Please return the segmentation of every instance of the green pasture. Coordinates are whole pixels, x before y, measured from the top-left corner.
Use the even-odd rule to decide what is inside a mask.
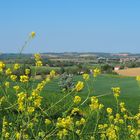
[[[65,98],[64,99],[64,103],[63,101],[59,103],[55,107],[57,111],[63,109],[71,104],[74,96],[77,95],[81,96],[83,102],[85,100],[88,94],[88,90],[90,90],[90,96],[99,96],[99,101],[105,105],[105,107],[114,107],[112,108],[116,109],[116,102],[111,90],[112,87],[120,87],[121,89],[121,93],[119,99],[119,101],[121,101],[125,102],[130,111],[136,113],[140,103],[140,87],[138,83],[135,79],[134,77],[126,77],[115,75],[102,75],[100,76],[99,76],[95,79],[91,76],[89,81],[86,83],[85,81],[85,86],[83,90],[82,91],[77,93],[73,93]],[[59,83],[60,78],[58,77],[49,82],[45,87],[41,93],[41,94],[44,98],[43,99],[43,106],[46,106],[48,109],[48,107],[53,105],[56,102],[65,96],[67,93],[62,92],[62,91],[60,88],[58,83]],[[15,98],[17,98],[14,93],[13,89],[10,88],[8,91],[9,91],[9,96],[12,102],[14,102]],[[74,78],[73,80],[75,84],[79,81],[84,81],[82,77],[83,76],[74,76]],[[87,109],[89,104],[90,104],[90,100],[88,99],[81,107],[81,108],[85,108],[85,110]],[[29,83],[29,87],[35,87],[35,85],[41,80],[37,81],[37,79],[35,82],[31,82]],[[31,92],[29,91],[28,91],[29,93]],[[52,111],[54,109],[53,107]]]
[[[92,79],[88,82],[88,86],[91,87],[91,92],[90,96],[99,96],[99,101],[105,105],[105,107],[114,107],[112,108],[116,109],[116,101],[114,98],[113,94],[111,94],[111,87],[120,87],[121,89],[121,93],[119,99],[119,101],[121,101],[125,102],[130,111],[135,112],[133,113],[137,112],[138,107],[140,103],[140,88],[135,78],[131,77],[124,77],[116,75],[102,75],[98,77],[96,78],[98,79],[90,78]],[[48,84],[47,84],[42,93],[42,95],[45,99],[44,100],[46,105],[52,105],[52,103],[56,102],[63,97],[65,93],[63,93],[60,89],[58,84],[59,80],[59,78],[52,81]],[[66,98],[65,99],[65,103],[59,104],[58,105],[56,108],[57,111],[65,108],[65,106],[69,105],[69,104],[72,100],[72,99],[75,94]],[[83,90],[83,91],[76,93],[77,95],[81,96],[83,100],[86,99],[88,92],[87,84],[85,82],[85,86]],[[74,78],[74,82],[81,80],[82,82],[82,76],[75,76]],[[86,109],[87,109],[90,102],[88,99],[87,101],[82,107]]]

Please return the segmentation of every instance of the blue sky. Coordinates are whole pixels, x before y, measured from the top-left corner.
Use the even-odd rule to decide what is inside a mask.
[[[48,52],[69,52],[73,51],[82,52],[125,52],[140,53],[140,0],[0,0],[0,51],[5,53],[10,52],[17,53],[20,49],[24,43],[28,36],[31,31],[36,31],[36,37],[32,41],[28,47],[24,51],[25,53]]]

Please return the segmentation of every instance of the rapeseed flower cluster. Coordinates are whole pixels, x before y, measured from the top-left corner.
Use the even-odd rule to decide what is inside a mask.
[[[57,121],[56,125],[58,128],[62,128],[69,129],[71,130],[73,126],[73,118],[69,116],[68,116],[64,118],[58,118]]]
[[[31,69],[25,69],[25,74],[28,75],[29,75],[31,71],[29,70]]]
[[[100,74],[101,74],[101,70],[99,68],[95,68],[94,70],[93,68],[93,76],[96,77]]]
[[[94,96],[92,96],[91,99],[91,104],[89,105],[91,110],[93,111],[102,109],[104,106],[103,104],[100,104],[98,98]]]
[[[29,81],[29,77],[26,75],[21,75],[20,78],[20,82],[25,83]]]
[[[2,127],[2,136],[6,139],[8,139],[10,137],[10,133],[8,132],[8,128],[9,124],[6,119],[6,117],[3,118]]]
[[[116,98],[120,96],[120,91],[121,93],[120,87],[112,87],[112,91],[114,95]]]
[[[18,110],[21,111],[25,111],[25,103],[27,95],[27,93],[21,92],[22,93],[18,93],[17,97],[18,96],[17,104],[18,102]]]
[[[50,125],[51,124],[51,120],[47,119],[45,119],[45,123],[46,125]]]
[[[78,126],[84,125],[86,122],[87,121],[83,118],[81,118],[78,122],[77,120],[75,124]]]
[[[108,114],[112,114],[112,108],[107,108],[107,112]]]
[[[78,108],[73,108],[71,112],[71,115],[76,115],[81,113],[81,110]]]
[[[6,74],[7,75],[11,75],[12,73],[11,69],[9,67],[8,70],[7,68],[5,72]]]
[[[12,81],[16,81],[17,77],[16,75],[11,75],[10,78]]]
[[[68,135],[68,130],[67,129],[63,129],[59,131],[58,131],[57,135],[59,138],[60,139],[66,138],[64,137]]]
[[[124,102],[120,102],[120,109],[122,113],[127,111],[125,107],[125,103]]]
[[[50,73],[50,78],[51,78],[55,77],[56,73],[54,70],[51,70]]]
[[[77,92],[81,91],[84,87],[84,82],[80,81],[79,80],[75,87],[75,89]]]
[[[9,82],[5,82],[5,87],[9,88],[10,83]]]
[[[41,60],[41,55],[39,54],[35,54],[34,57],[35,57],[36,65],[37,67],[41,67],[43,64]]]
[[[82,75],[84,80],[89,80],[89,74],[84,74]]]
[[[2,72],[5,67],[6,66],[4,62],[0,61],[0,72]]]
[[[102,124],[98,124],[98,128],[100,135],[100,139],[106,139],[115,140],[113,139],[117,140],[119,137],[121,133],[122,130],[124,133],[124,138],[123,137],[122,135],[122,139],[130,139],[128,138],[133,139],[138,139],[140,135],[140,134],[139,130],[140,126],[137,126],[137,129],[132,125],[132,120],[134,121],[133,123],[136,122],[138,123],[134,125],[139,125],[140,123],[138,120],[140,120],[140,113],[136,114],[137,115],[131,116],[131,113],[129,117],[129,112],[127,111],[125,107],[125,103],[124,102],[120,102],[119,107],[120,105],[120,113],[116,113],[116,114],[113,113],[113,109],[112,108],[108,108],[106,109],[108,116],[108,121],[109,123]]]
[[[73,100],[74,103],[77,104],[81,102],[81,97],[79,96],[75,96]]]
[[[140,76],[136,76],[136,80],[139,81],[140,81]]]
[[[16,63],[15,65],[14,63],[14,70],[18,70],[20,68],[20,64]]]

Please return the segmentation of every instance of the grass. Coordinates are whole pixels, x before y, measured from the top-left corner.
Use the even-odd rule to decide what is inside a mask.
[[[124,101],[129,108],[132,112],[135,112],[139,105],[140,101],[140,89],[138,84],[135,78],[129,77],[123,77],[112,75],[102,75],[98,77],[95,82],[93,82],[91,86],[93,87],[93,92],[91,92],[91,96],[95,96],[111,93],[111,87],[121,87],[121,90],[120,101]],[[56,101],[63,96],[64,93],[62,93],[58,85],[58,83],[59,79],[56,79],[54,80],[48,84],[46,86],[42,93],[42,96],[49,102],[56,100],[54,101]],[[105,106],[111,107],[114,106],[115,108],[115,100],[112,94],[110,95],[108,95],[100,97],[99,100],[105,104]],[[79,93],[82,98],[84,99],[86,98],[88,93],[87,88],[86,86],[83,91]],[[75,76],[74,78],[74,82],[79,81],[77,80],[82,80],[82,77],[80,76]],[[91,80],[93,80],[92,78]]]

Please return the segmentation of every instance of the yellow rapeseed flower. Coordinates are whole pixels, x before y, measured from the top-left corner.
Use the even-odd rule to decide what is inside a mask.
[[[124,107],[125,105],[125,103],[124,102],[120,102],[120,107]]]
[[[8,132],[5,133],[5,138],[8,139],[10,135],[10,133]]]
[[[33,107],[27,107],[27,111],[30,115],[31,114],[35,111],[35,108]]]
[[[76,123],[76,126],[84,125],[86,122],[87,121],[83,118],[80,119],[82,120],[76,121],[75,125]]]
[[[68,116],[64,118],[58,118],[57,121],[56,126],[59,128],[66,128],[71,129],[73,124],[73,118],[69,116]]]
[[[82,75],[84,80],[88,80],[89,78],[89,74],[84,74]]]
[[[58,131],[57,136],[60,138],[58,139],[63,139],[64,137],[68,135],[68,130],[67,129],[63,129],[63,130]]]
[[[114,119],[114,123],[115,121],[114,117],[115,116],[111,115],[109,117],[110,122],[111,121]]]
[[[114,95],[116,98],[119,97],[121,91],[120,87],[112,87],[112,92],[113,90]]]
[[[20,87],[18,86],[13,86],[13,89],[17,92],[18,91]]]
[[[37,67],[41,67],[43,65],[42,61],[38,60],[37,62],[36,60],[36,65]]]
[[[80,109],[78,108],[73,108],[73,110],[71,112],[72,115],[75,115],[80,112]]]
[[[89,105],[92,111],[93,110],[97,110],[99,107],[99,103],[98,102],[96,103],[96,102]]]
[[[105,134],[101,134],[101,140],[105,140],[106,139],[106,135]]]
[[[33,38],[34,38],[36,34],[33,30],[30,34],[30,37]]]
[[[5,71],[6,75],[11,75],[12,73],[11,69],[9,68]]]
[[[75,122],[76,126],[80,126],[80,121],[77,121]]]
[[[99,68],[95,68],[93,71],[93,76],[96,77],[101,73],[101,70]]]
[[[35,60],[38,61],[41,59],[41,55],[39,54],[34,54]]]
[[[17,132],[15,134],[17,140],[21,139],[20,138],[20,134],[21,133]]]
[[[75,88],[77,92],[81,91],[84,87],[84,83],[80,81],[78,81],[78,82],[75,87]]]
[[[136,76],[136,80],[139,81],[140,81],[140,76]]]
[[[103,104],[99,104],[99,109],[101,109],[105,106]]]
[[[5,100],[5,96],[1,96],[3,97],[0,97],[0,106]]]
[[[28,75],[30,74],[30,69],[25,69],[25,74]]]
[[[91,110],[93,110],[93,111],[98,109],[102,109],[103,105],[99,104],[98,99],[97,97],[93,96],[91,98],[91,104],[89,105]]]
[[[98,98],[94,96],[92,96],[91,99],[91,103],[98,103]]]
[[[20,64],[16,63],[15,65],[14,63],[14,70],[18,70],[20,68]]]
[[[124,124],[124,120],[123,119],[119,119],[119,123],[122,124]]]
[[[9,82],[5,82],[5,85],[8,89],[10,84]]]
[[[12,81],[16,81],[17,77],[16,75],[11,75],[10,78]]]
[[[81,118],[80,123],[82,125],[84,125],[86,122],[87,121],[83,118]]]
[[[24,83],[29,81],[29,77],[25,75],[21,75],[20,77],[20,81]]]
[[[35,107],[39,107],[41,105],[42,97],[38,95],[34,101],[33,102]]]
[[[48,119],[45,119],[45,123],[46,125],[50,125],[51,123],[52,122]]]
[[[54,77],[56,74],[57,73],[53,70],[51,70],[50,73],[50,77]]]
[[[5,63],[1,61],[0,62],[0,71],[4,71],[3,70],[5,67]]]
[[[106,131],[106,135],[109,140],[117,140],[117,136],[116,131],[114,126],[113,125],[109,127]]]
[[[74,103],[77,104],[81,102],[81,97],[79,96],[75,96],[73,100]]]
[[[112,109],[111,108],[107,108],[107,110],[106,110],[108,114],[112,114]]]
[[[82,130],[77,129],[76,132],[77,135],[79,135],[81,131]]]

